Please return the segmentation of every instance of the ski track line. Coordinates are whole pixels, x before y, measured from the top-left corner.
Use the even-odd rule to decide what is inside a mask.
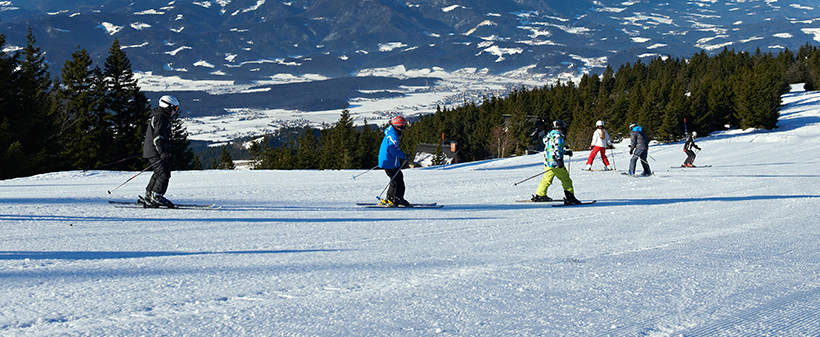
[[[321,244],[345,244],[369,242],[389,241],[396,240],[403,240],[407,238],[438,236],[446,234],[465,232],[483,231],[487,229],[509,228],[513,226],[519,227],[523,224],[534,225],[548,223],[555,223],[560,225],[562,221],[577,220],[589,218],[596,218],[603,214],[603,212],[597,212],[599,213],[572,217],[566,217],[558,219],[541,220],[522,223],[517,223],[513,225],[505,223],[471,226],[460,227],[442,230],[397,236],[358,239],[356,240],[339,240],[324,242]],[[461,219],[453,219],[444,218],[440,219],[435,219],[435,221],[464,221]],[[413,220],[423,222],[429,220],[420,220]]]
[[[752,308],[739,311],[734,314],[703,325],[695,328],[677,332],[684,336],[742,335],[801,336],[818,336],[820,332],[820,305],[820,288],[808,289],[810,290],[799,291],[775,298]]]

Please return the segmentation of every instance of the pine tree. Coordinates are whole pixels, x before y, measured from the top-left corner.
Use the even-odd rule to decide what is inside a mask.
[[[380,145],[379,132],[378,128],[369,124],[365,118],[364,124],[359,130],[355,150],[356,154],[355,155],[359,160],[359,168],[365,169],[374,167],[378,165],[378,153]],[[412,160],[410,157],[408,161]],[[408,155],[412,155],[409,152]]]
[[[175,170],[192,170],[197,169],[197,159],[190,147],[190,141],[188,138],[188,134],[183,124],[181,114],[178,112],[171,117],[171,131],[170,140],[168,143],[169,152],[171,155],[171,167]]]
[[[68,162],[69,167],[76,169],[90,169],[103,164],[103,143],[110,142],[109,133],[110,115],[106,115],[102,109],[103,91],[102,75],[99,68],[92,68],[92,61],[87,51],[78,46],[76,51],[72,54],[72,60],[68,60],[64,63],[60,77],[60,84],[57,92],[58,104],[58,120],[61,134],[64,145],[63,156]]]
[[[346,108],[341,112],[339,121],[334,125],[324,129],[320,140],[322,145],[320,161],[320,169],[347,169],[358,168],[358,158],[355,157],[355,151],[354,147],[356,143],[355,134],[353,130],[353,121],[350,117],[349,110]]]
[[[752,69],[742,71],[738,83],[735,87],[736,103],[735,115],[741,128],[763,128],[770,129],[775,128],[780,114],[781,95],[787,91],[786,86],[782,78],[784,74],[776,72],[769,61],[763,61]]]
[[[298,144],[298,149],[296,159],[296,168],[301,169],[313,169],[317,168],[317,150],[318,144],[314,133],[314,129],[307,127],[302,130]]]
[[[24,58],[19,71],[21,75],[18,87],[21,93],[21,100],[24,104],[27,115],[24,119],[26,123],[14,126],[22,136],[21,141],[27,146],[25,166],[27,166],[28,174],[32,174],[49,171],[57,166],[56,157],[58,150],[54,145],[57,131],[51,115],[54,105],[53,87],[44,54],[35,45],[36,41],[31,28],[29,28],[26,47],[23,52]]]
[[[264,158],[265,153],[269,150],[268,144],[270,137],[269,135],[265,135],[261,141],[252,141],[248,149],[250,157],[252,163],[251,167],[254,169],[266,169]],[[211,167],[213,169],[217,168],[215,162]]]
[[[0,122],[0,179],[35,174],[50,171],[58,166],[56,153],[58,149],[54,146],[56,131],[50,115],[53,103],[52,94],[52,84],[44,55],[35,45],[36,41],[30,27],[26,44],[22,52],[23,60],[19,61],[18,52],[10,57],[3,57],[0,77],[8,79],[1,84],[8,87],[2,89],[4,97],[0,100],[6,103],[0,103],[3,116]],[[16,63],[20,66],[6,67]]]
[[[141,91],[132,71],[130,61],[115,37],[109,52],[103,72],[106,90],[104,105],[107,114],[112,115],[113,140],[107,148],[107,162],[112,162],[121,159],[120,157],[137,155],[141,157],[146,121],[150,108],[147,97]],[[126,161],[111,169],[137,169],[144,166],[144,161]]]
[[[687,109],[689,108],[687,98],[685,91],[685,84],[677,80],[672,90],[673,93],[664,110],[663,122],[659,128],[658,133],[662,140],[671,142],[680,139],[684,132],[681,126],[681,122],[686,114]]]
[[[445,161],[443,153],[443,146],[442,142],[437,142],[437,144],[434,155],[432,161],[431,165],[441,165],[445,163]]]
[[[229,152],[228,151],[228,145],[223,145],[222,150],[222,152],[219,163],[217,167],[219,169],[227,170],[231,170],[235,169],[235,165],[231,156]]]
[[[820,50],[814,49],[808,53],[802,61],[803,66],[805,70],[804,89],[808,91],[813,91],[820,90]]]
[[[15,127],[21,111],[16,95],[17,90],[16,86],[18,74],[15,70],[19,65],[19,54],[15,52],[9,55],[4,52],[5,40],[5,36],[0,33],[0,179],[11,178],[19,175],[16,166],[24,155],[22,144],[17,141],[18,134]]]

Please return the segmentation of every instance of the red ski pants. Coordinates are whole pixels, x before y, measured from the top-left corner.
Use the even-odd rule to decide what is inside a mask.
[[[587,164],[590,165],[592,164],[594,159],[598,152],[600,152],[602,161],[603,161],[604,165],[608,167],[610,164],[607,157],[605,153],[606,149],[607,148],[596,146],[594,146],[590,153],[588,160],[587,159]]]

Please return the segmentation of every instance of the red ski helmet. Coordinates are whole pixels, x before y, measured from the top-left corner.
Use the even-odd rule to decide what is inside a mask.
[[[396,116],[391,120],[390,124],[396,128],[400,130],[404,130],[407,125],[407,122],[405,118],[401,116]]]

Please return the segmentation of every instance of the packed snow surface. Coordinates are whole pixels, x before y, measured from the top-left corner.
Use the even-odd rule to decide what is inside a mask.
[[[651,146],[653,177],[633,178],[614,172],[582,171],[588,152],[577,152],[569,167],[578,198],[599,201],[594,205],[553,208],[550,204],[518,203],[534,194],[539,178],[513,185],[543,170],[541,155],[535,155],[404,171],[408,201],[442,203],[442,209],[375,209],[356,206],[355,202],[375,201],[389,179],[382,171],[342,171],[174,171],[167,197],[178,203],[217,203],[219,210],[178,210],[115,208],[108,200],[135,200],[150,176],[144,173],[111,194],[106,193],[138,172],[71,171],[0,181],[0,336],[107,335],[391,336],[441,335],[446,336],[672,336],[749,335],[816,336],[820,333],[820,229],[818,221],[820,175],[817,171],[820,148],[820,94],[795,91],[786,95],[778,130],[731,130],[697,139],[701,150],[694,164],[713,167],[690,169],[670,168],[683,163],[682,143]],[[628,168],[625,142],[609,155],[619,170]],[[552,198],[562,197],[558,181],[548,191]]]

